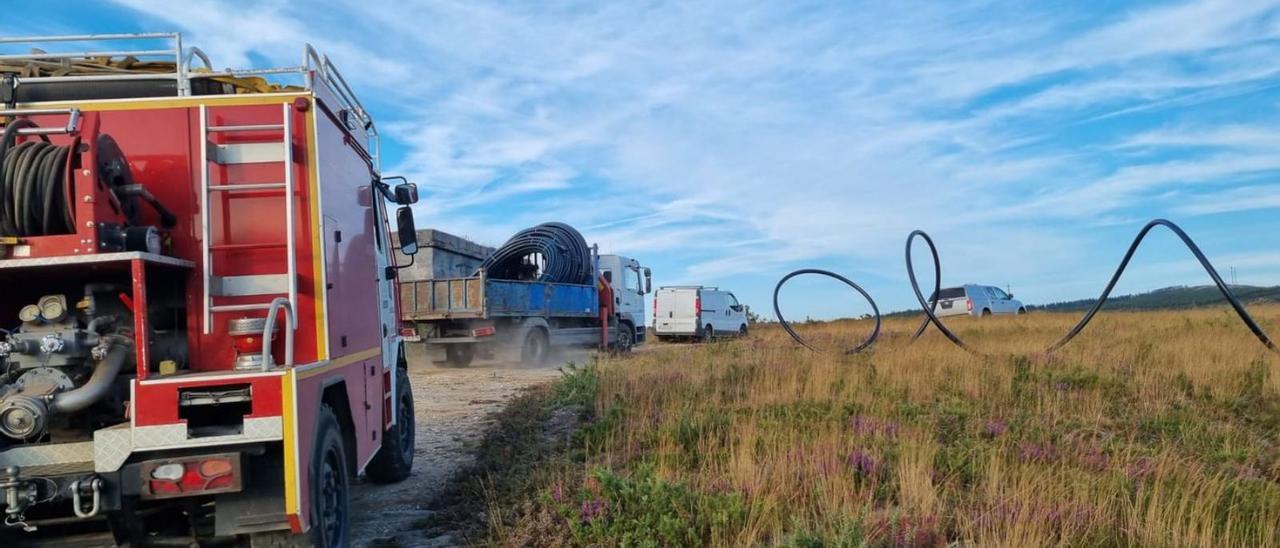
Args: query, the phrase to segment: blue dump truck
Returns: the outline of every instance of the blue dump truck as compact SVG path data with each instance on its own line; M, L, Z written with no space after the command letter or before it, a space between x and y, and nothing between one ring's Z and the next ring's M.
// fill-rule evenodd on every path
M544 364L558 347L603 347L624 353L645 340L644 296L651 289L651 272L632 259L616 255L597 255L574 229L554 222L523 231L488 258L471 276L401 280L401 310L412 337L425 344L426 355L437 364L466 368L476 357L533 365ZM525 233L542 230L547 241L539 242Z

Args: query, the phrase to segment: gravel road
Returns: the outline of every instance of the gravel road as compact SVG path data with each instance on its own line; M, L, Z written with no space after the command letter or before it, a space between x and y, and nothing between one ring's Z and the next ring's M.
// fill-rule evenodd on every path
M356 485L352 497L353 527L352 538L356 547L432 547L457 545L460 541L447 535L428 539L418 525L431 514L426 508L427 503L447 485L457 471L472 462L474 450L492 424L491 415L502 408L511 397L528 387L550 381L560 376L556 365L537 368L483 361L464 369L438 368L411 353L409 372L415 398L416 428L416 451L412 474L406 481L391 485L379 485L361 482Z

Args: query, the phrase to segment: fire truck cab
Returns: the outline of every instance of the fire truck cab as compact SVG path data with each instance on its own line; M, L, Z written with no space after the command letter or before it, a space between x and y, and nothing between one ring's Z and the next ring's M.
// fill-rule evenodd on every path
M134 545L186 539L275 545L349 546L349 486L359 473L378 483L407 478L414 456L413 404L399 328L395 262L389 230L396 229L405 254L417 251L411 204L418 200L415 185L380 174L377 130L373 120L329 59L306 45L299 66L274 69L216 70L199 48L184 48L179 33L8 38L0 40L0 325L0 535L14 536L22 546L93 531L116 543ZM399 206L391 223L388 202Z

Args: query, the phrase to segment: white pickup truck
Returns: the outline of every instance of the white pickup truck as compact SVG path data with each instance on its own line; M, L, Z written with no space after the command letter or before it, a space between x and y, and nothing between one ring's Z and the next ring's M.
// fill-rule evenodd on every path
M996 314L1025 314L1026 310L1022 302L998 287L972 284L967 284L957 287L944 288L939 291L934 309L935 314L941 317L962 315L985 316Z

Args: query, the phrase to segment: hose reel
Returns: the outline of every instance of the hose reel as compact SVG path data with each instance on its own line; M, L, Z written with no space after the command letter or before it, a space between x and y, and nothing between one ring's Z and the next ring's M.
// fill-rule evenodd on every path
M35 237L76 233L76 191L72 174L80 165L80 153L89 150L77 135L67 144L53 144L47 135L54 133L74 133L78 130L79 110L70 109L66 128L43 128L26 118L16 118L5 125L0 140L0 237ZM159 235L155 227L141 225L140 201L145 201L159 214L161 227L171 228L177 224L177 217L143 186L135 182L126 156L116 141L108 134L98 134L93 142L98 191L104 194L112 210L119 216L115 219L92 219L98 230L103 249L159 252ZM49 114L53 111L3 111L4 114ZM18 143L19 135L40 137Z

